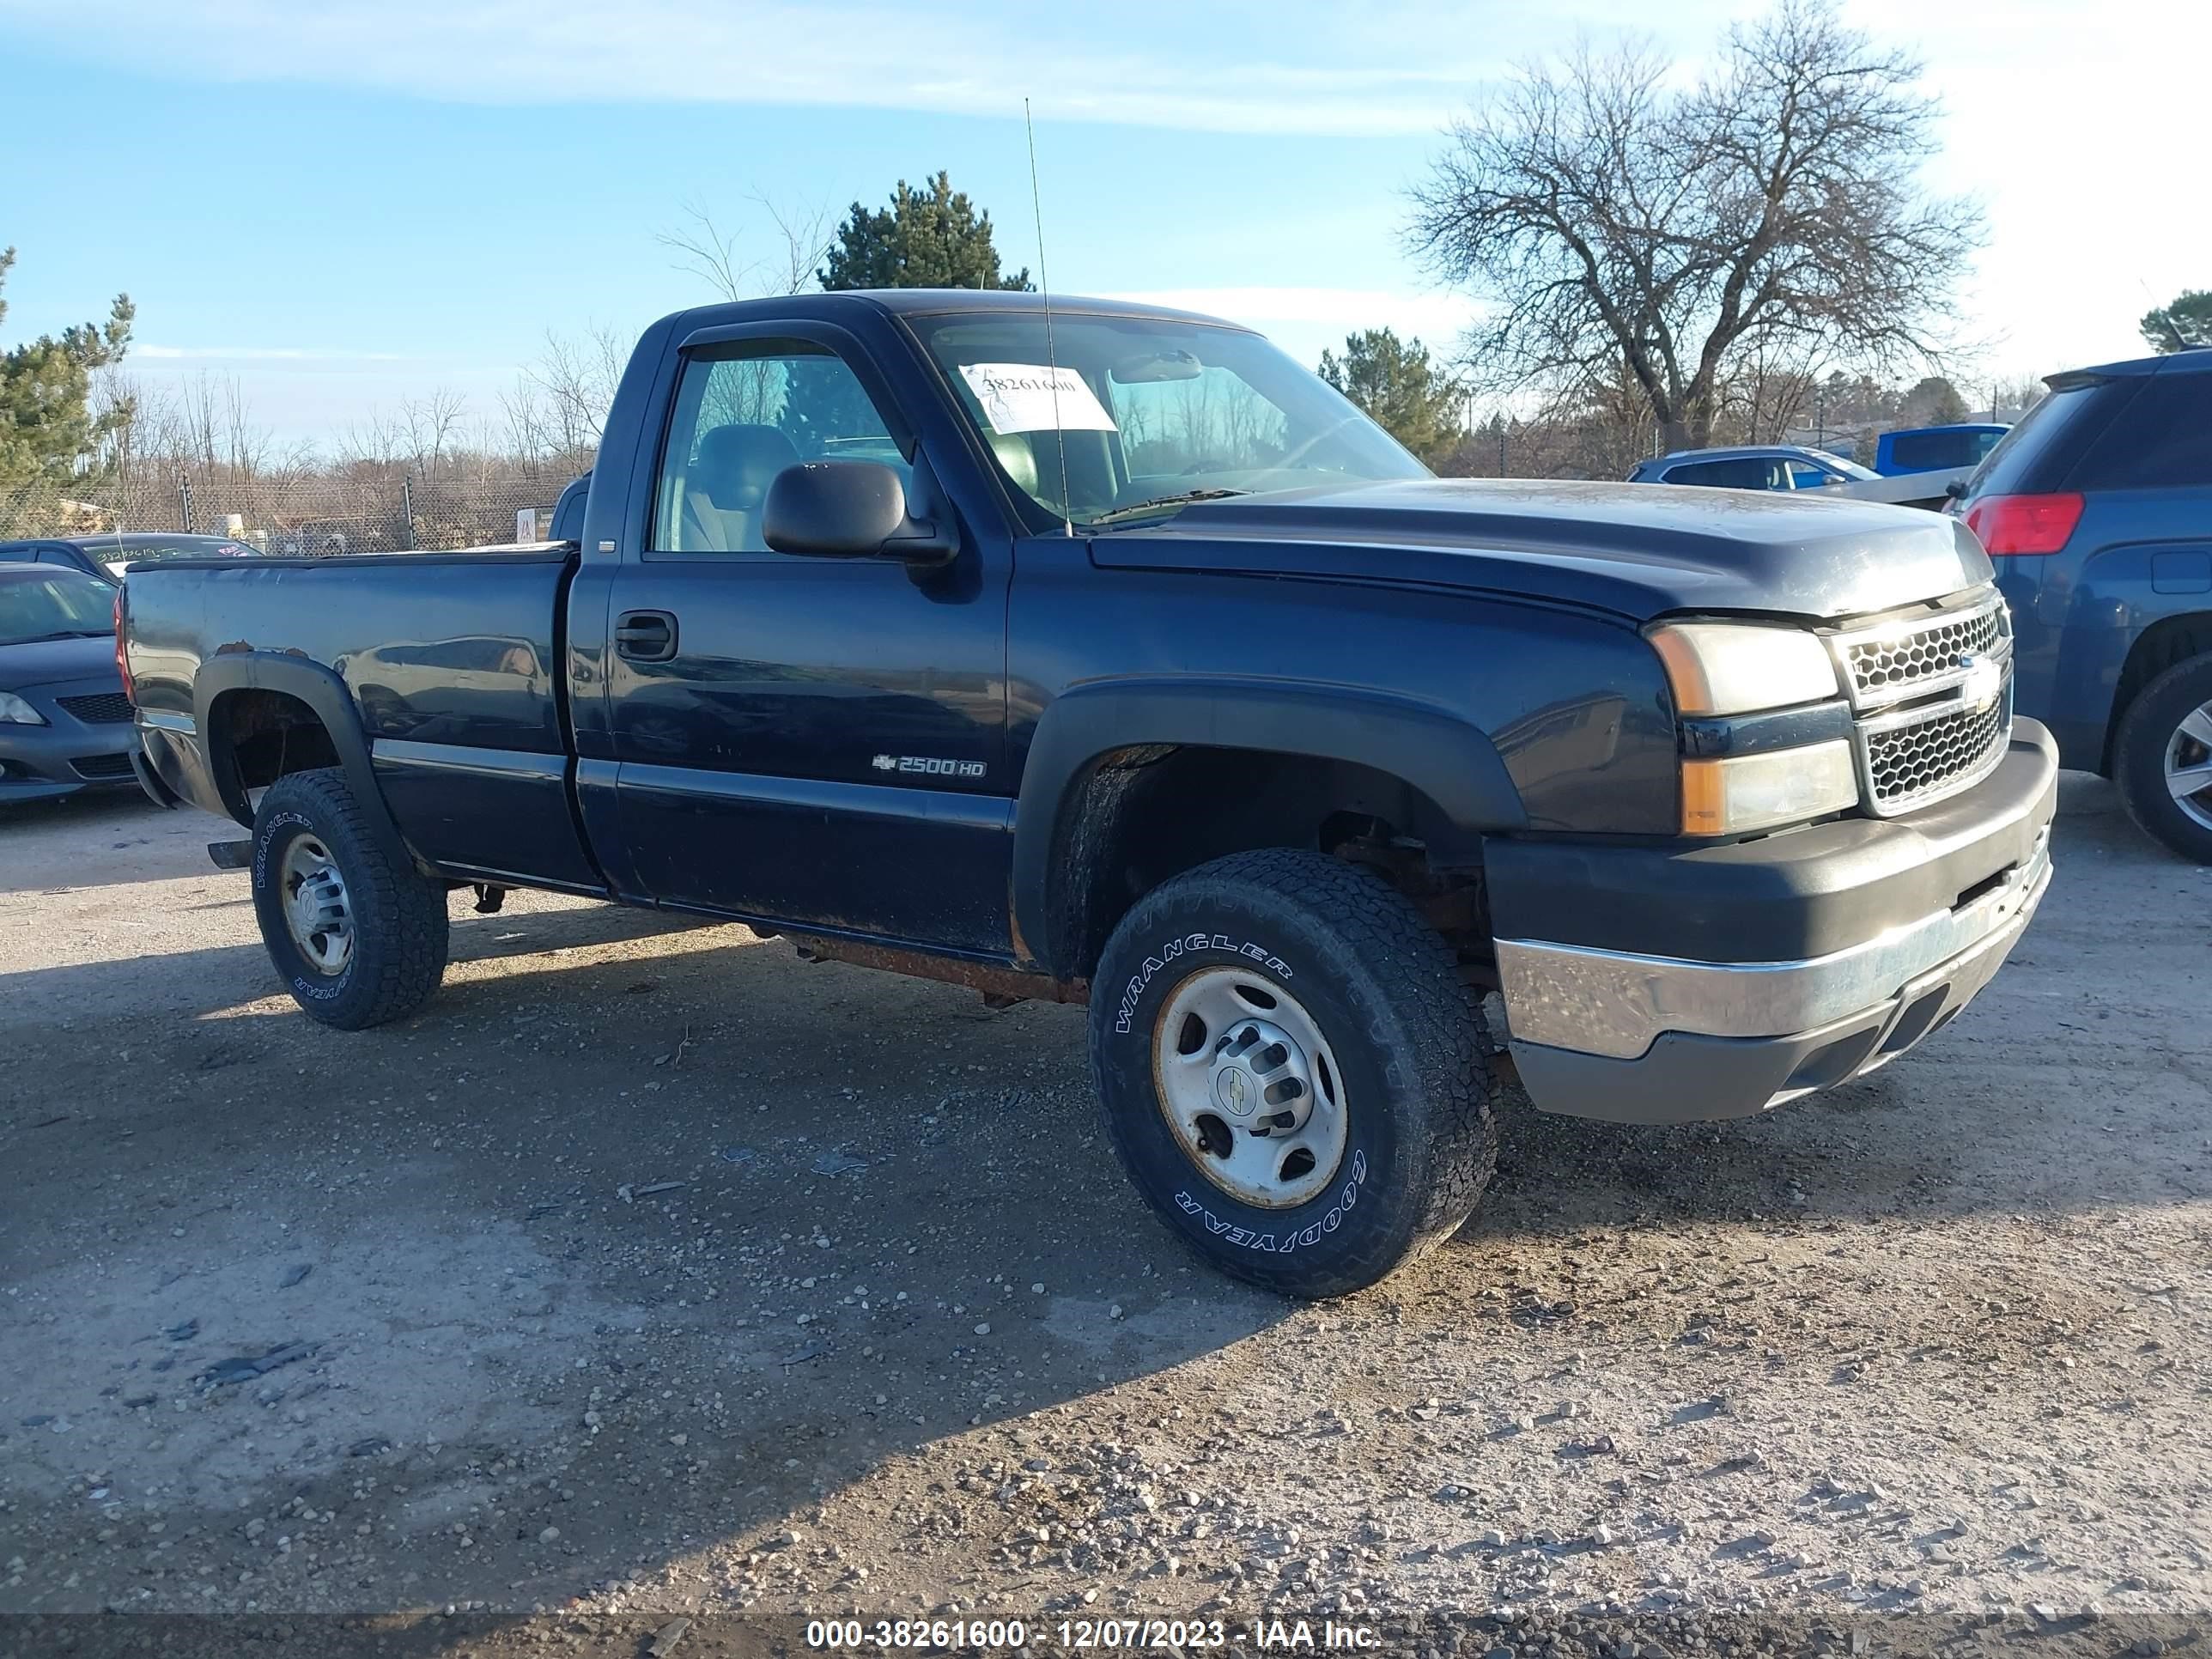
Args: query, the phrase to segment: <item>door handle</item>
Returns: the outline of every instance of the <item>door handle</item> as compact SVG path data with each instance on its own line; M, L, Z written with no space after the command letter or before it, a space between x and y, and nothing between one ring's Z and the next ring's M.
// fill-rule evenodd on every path
M616 654L628 660L653 662L671 660L677 654L677 620L672 613L657 611L637 611L623 613L617 619L614 633Z

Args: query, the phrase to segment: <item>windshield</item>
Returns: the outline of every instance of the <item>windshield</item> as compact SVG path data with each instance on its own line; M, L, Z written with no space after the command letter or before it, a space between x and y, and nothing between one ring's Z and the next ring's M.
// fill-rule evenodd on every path
M966 314L910 319L1017 495L1041 530L1066 518L1080 526L1150 523L1189 499L1352 482L1428 477L1427 470L1376 423L1314 374L1256 335L1229 327L1159 319L1054 314L1048 349L1043 315Z
M1811 449L1807 452L1831 471L1849 480L1860 481L1873 480L1880 476L1872 470L1827 451L1818 449Z
M0 578L0 645L21 644L46 639L112 635L115 588L75 570L40 568L34 573L10 574Z
M234 541L216 537L179 538L173 539L143 539L134 537L120 538L94 538L78 543L94 556L111 563L124 564L222 557L251 556L255 550Z

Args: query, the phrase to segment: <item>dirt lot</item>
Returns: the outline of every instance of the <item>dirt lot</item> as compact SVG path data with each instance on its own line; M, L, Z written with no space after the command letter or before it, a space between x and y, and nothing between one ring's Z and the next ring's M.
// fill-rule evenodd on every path
M1012 1616L1524 1605L1548 1608L2106 1608L2112 1621L2211 1607L2212 878L2148 847L2094 781L2069 778L2052 895L2006 974L1956 1027L1874 1080L1757 1122L1665 1132L1516 1120L1487 1205L1458 1239L1378 1291L1322 1310L1278 1304L1193 1267L1127 1192L1095 1126L1077 1010L986 1011L972 994L797 959L748 933L527 895L496 917L455 912L455 969L419 1018L366 1036L324 1031L274 994L240 877L207 866L216 821L115 798L0 816L0 1611L443 1609L908 1613L954 1605Z

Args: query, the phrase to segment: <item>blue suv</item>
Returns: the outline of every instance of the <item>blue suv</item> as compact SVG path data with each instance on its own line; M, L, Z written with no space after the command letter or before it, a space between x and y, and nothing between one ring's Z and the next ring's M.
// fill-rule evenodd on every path
M2212 348L2051 375L2048 395L1989 453L1950 510L1962 514L1992 558L2014 620L2017 710L2045 723L2058 741L2062 764L2111 776L2137 823L2186 858L2212 865Z

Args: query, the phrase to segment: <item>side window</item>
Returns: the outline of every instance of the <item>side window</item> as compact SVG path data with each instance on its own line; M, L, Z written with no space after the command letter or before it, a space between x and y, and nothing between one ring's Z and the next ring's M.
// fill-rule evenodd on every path
M1975 459L1970 440L1972 434L1932 432L1895 434L1891 446L1891 464L1905 471L1933 471L1972 464Z
M761 535L761 511L769 483L785 468L807 459L867 459L906 470L905 459L867 392L846 362L823 347L780 340L689 358L680 378L657 482L651 551L665 553L761 553L768 550Z
M1667 474L1666 483L1735 489L1767 489L1790 487L1780 475L1778 463L1758 458L1738 458L1677 465Z

